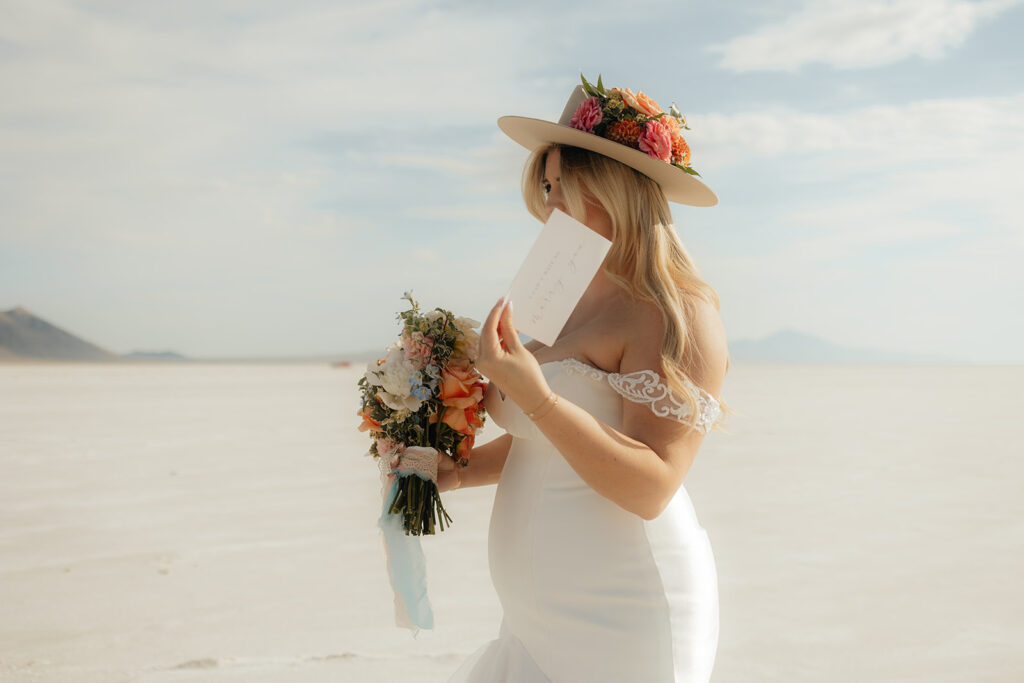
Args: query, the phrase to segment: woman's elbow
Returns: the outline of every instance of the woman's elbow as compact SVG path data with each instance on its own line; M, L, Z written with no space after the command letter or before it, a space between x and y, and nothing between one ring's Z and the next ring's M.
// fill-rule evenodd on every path
M673 476L659 485L657 489L641 497L637 504L636 509L632 511L646 521L654 520L662 514L674 498L682 482L677 482Z
M667 507L672 498L664 498L666 499L652 497L651 500L645 502L639 509L634 512L646 521L651 521L659 517Z

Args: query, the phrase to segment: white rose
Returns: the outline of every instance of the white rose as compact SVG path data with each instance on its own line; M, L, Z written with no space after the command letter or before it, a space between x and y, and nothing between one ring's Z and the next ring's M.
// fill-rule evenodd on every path
M411 394L411 380L417 371L411 362L405 359L400 345L390 347L384 363L367 372L366 377L370 383L381 388L377 393L378 398L386 405L393 410L407 410L415 412L422 405L422 401Z
M479 334L473 329L477 327L481 324L472 318L464 317L458 317L455 322L462 335L456 341L454 355L475 360L479 349Z

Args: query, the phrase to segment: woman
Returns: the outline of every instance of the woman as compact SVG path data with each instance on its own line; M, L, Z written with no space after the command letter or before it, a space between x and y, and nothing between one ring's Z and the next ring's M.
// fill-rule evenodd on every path
M610 682L706 682L710 676L718 641L717 579L711 547L682 483L708 430L723 414L717 399L729 364L716 293L702 281L674 231L666 198L686 204L711 205L718 199L688 171L689 151L678 132L686 125L675 109L659 117L660 108L641 93L603 87L576 88L559 123L504 116L498 123L511 137L533 151L524 174L524 197L531 213L542 221L559 208L613 242L607 258L552 347L519 342L512 307L499 300L482 326L478 368L491 382L484 402L493 420L509 433L473 450L469 467L451 469L442 458L441 490L498 483L488 539L491 575L505 613L498 638L477 650L450 679L451 683L510 681L531 683Z

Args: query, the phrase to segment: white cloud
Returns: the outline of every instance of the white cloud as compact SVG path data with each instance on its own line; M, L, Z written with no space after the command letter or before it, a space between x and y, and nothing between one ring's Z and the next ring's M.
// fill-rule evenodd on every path
M701 166L706 178L739 176L749 182L762 167L772 188L787 193L778 197L757 197L748 208L742 191L758 192L755 186L734 185L722 207L734 217L720 229L741 231L700 242L709 255L705 267L729 307L730 335L754 338L791 325L847 344L921 351L973 359L1022 360L1019 351L1024 325L1012 312L1024 305L1024 204L1020 202L1019 161L1024 155L1024 95L1011 97L934 100L899 106L870 107L833 116L778 109L766 112L708 116L700 119L701 142L693 146L710 160Z
M903 105L885 105L866 107L841 114L812 114L789 108L777 107L763 111L695 116L692 146L700 156L701 168L716 169L762 163L766 160L799 157L812 160L819 159L835 171L839 163L845 170L885 175L906 165L926 165L930 168L949 168L966 182L971 177L967 170L992 169L994 176L1014 177L1015 159L1024 153L1024 94L1004 97L944 99L926 100Z
M809 63L822 63L843 69L855 69L881 66L915 56L930 59L942 58L950 49L958 47L983 21L991 19L1014 5L1021 0L984 0L976 2L961 0L903 0L850 2L846 0L807 0L800 10L779 22L763 26L749 33L707 49L721 56L720 66L731 71L795 71Z
M33 247L104 248L120 244L214 248L226 259L258 233L292 242L334 230L340 235L351 221L312 207L331 197L335 187L364 182L363 171L372 166L396 181L395 193L414 177L410 169L452 174L478 197L515 187L522 151L495 134L484 147L447 143L439 152L424 130L487 125L513 100L521 111L540 111L538 90L518 87L512 65L521 64L537 33L527 22L503 21L503 40L492 40L495 19L485 14L433 9L409 0L375 3L309 3L248 7L244 17L221 17L205 3L182 6L180 16L155 18L127 3L94 7L44 0L10 6L0 27L0 38L13 46L0 68L0 151L9 172L0 191L0 236L7 244ZM323 130L365 138L379 130L409 137L409 154L370 156L342 148L334 157L296 144Z

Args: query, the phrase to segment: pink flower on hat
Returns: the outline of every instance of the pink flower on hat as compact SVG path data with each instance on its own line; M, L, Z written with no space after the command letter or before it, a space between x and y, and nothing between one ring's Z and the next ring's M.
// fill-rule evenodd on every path
M669 125L657 118L646 123L639 139L639 150L646 152L650 157L670 163L672 150L672 132Z
M599 98L595 97L590 97L581 102L572 116L570 120L570 126L588 133L593 133L594 128L602 119L602 111Z

